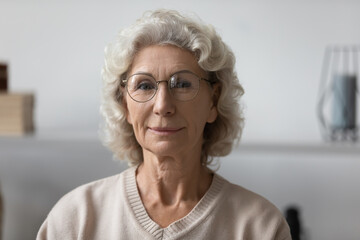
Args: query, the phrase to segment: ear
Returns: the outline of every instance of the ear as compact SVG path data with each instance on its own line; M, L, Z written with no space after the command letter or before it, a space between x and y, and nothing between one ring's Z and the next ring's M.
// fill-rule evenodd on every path
M210 110L209 117L208 115L207 123L213 123L216 119L218 115L217 109L215 105L213 105Z
M220 95L220 83L214 83L212 87L213 91L212 92L212 104L209 115L207 121L209 123L213 123L216 119L218 115L217 107L217 103Z

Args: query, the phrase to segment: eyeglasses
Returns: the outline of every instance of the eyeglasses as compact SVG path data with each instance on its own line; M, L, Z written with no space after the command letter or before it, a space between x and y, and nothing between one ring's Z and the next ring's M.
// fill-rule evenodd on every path
M126 85L126 89L129 95L134 101L142 103L151 100L155 95L158 89L158 85L162 82L166 82L168 86L169 91L173 97L177 100L182 101L190 101L196 97L200 87L200 80L204 80L212 84L212 82L204 78L202 78L193 73L189 71L180 71L172 75L169 80L164 80L156 81L150 74L144 73L137 73L132 75L127 79L121 81Z

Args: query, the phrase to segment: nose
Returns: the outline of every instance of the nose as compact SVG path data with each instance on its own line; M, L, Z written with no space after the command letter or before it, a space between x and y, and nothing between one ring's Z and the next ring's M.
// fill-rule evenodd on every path
M157 92L155 96L155 100L153 108L153 112L158 115L163 116L170 116L174 114L175 112L175 107L171 93L170 94L167 84L169 83L166 81L161 81L159 82L158 83L158 88Z

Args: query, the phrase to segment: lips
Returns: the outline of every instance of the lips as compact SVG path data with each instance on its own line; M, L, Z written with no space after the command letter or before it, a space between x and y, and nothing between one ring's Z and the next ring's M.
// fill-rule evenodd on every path
M182 130L184 128L180 127L181 128L177 127L149 127L148 129L152 132L159 135L169 135L174 134Z

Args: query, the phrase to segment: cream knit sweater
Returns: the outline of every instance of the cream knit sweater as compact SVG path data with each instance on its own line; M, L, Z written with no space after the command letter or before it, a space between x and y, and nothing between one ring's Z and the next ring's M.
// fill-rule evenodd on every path
M110 177L81 186L64 196L53 208L38 232L37 240L68 240L77 239L89 240L93 239L106 240L129 239L209 239L224 240L239 239L248 240L252 239L267 240L273 239L278 240L291 240L289 229L281 213L273 205L263 198L239 186L230 183L218 175L214 175L213 181L208 191L188 215L163 229L149 217L141 201L137 188L135 175L136 167L132 167L118 175Z

